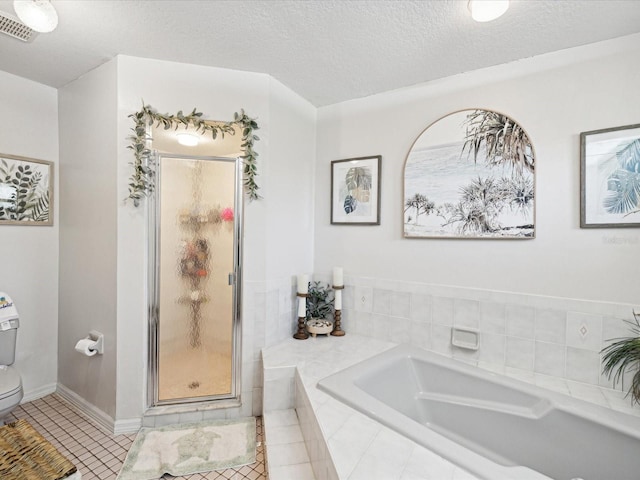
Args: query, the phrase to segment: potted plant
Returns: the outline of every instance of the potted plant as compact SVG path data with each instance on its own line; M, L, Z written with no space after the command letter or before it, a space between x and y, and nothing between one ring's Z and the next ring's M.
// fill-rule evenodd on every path
M333 329L333 322L331 319L334 310L333 303L333 291L328 284L324 285L319 281L309 283L308 295L306 305L306 309L307 329L314 337L318 334L329 334Z
M633 336L618 339L613 343L602 349L603 359L603 373L609 377L613 374L614 383L617 383L627 371L635 371L628 393L632 396L632 402L640 404L640 315L633 311L634 321L627 321L630 325Z

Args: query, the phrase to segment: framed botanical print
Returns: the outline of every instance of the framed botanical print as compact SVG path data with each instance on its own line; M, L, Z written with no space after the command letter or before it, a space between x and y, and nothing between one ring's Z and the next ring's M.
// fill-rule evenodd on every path
M0 154L0 225L35 225L48 226L53 225L53 163L48 161L10 155Z
M380 225L380 185L381 156L370 156L331 161L331 224L338 225Z

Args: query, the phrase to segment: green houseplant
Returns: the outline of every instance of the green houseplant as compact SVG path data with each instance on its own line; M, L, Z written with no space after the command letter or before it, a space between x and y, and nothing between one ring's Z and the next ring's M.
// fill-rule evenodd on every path
M306 305L307 330L314 337L318 334L329 334L333 329L333 323L330 319L334 311L333 299L333 291L328 284L324 285L319 281L309 283L308 295Z
M610 379L613 374L614 383L618 382L626 372L634 372L628 394L632 395L632 401L636 403L640 404L640 314L633 311L634 321L627 321L630 325L633 336L618 339L606 347L601 350L603 361L603 371Z

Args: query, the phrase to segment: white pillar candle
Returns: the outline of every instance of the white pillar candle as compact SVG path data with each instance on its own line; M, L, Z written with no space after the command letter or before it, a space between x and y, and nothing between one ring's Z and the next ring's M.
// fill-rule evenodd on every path
M335 310L342 310L342 290L336 290L335 293L335 301L334 306Z
M306 317L306 298L304 297L298 297L298 317Z
M333 285L336 286L343 286L344 282L343 277L343 268L341 267L334 267L333 270Z
M303 294L307 294L308 292L308 275L304 274L302 274L297 276L297 292Z

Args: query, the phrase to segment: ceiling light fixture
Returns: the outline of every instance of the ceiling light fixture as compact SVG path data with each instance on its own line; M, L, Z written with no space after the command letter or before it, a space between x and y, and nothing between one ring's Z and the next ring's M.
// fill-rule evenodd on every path
M14 9L19 19L27 26L36 32L45 33L51 32L58 26L58 16L54 7L49 0L13 0Z
M192 147L197 146L199 142L199 138L198 136L191 133L179 133L175 136L177 136L178 143L184 146L187 146Z
M474 21L481 22L487 22L496 19L505 13L509 7L509 0L469 0L468 4L468 8Z

